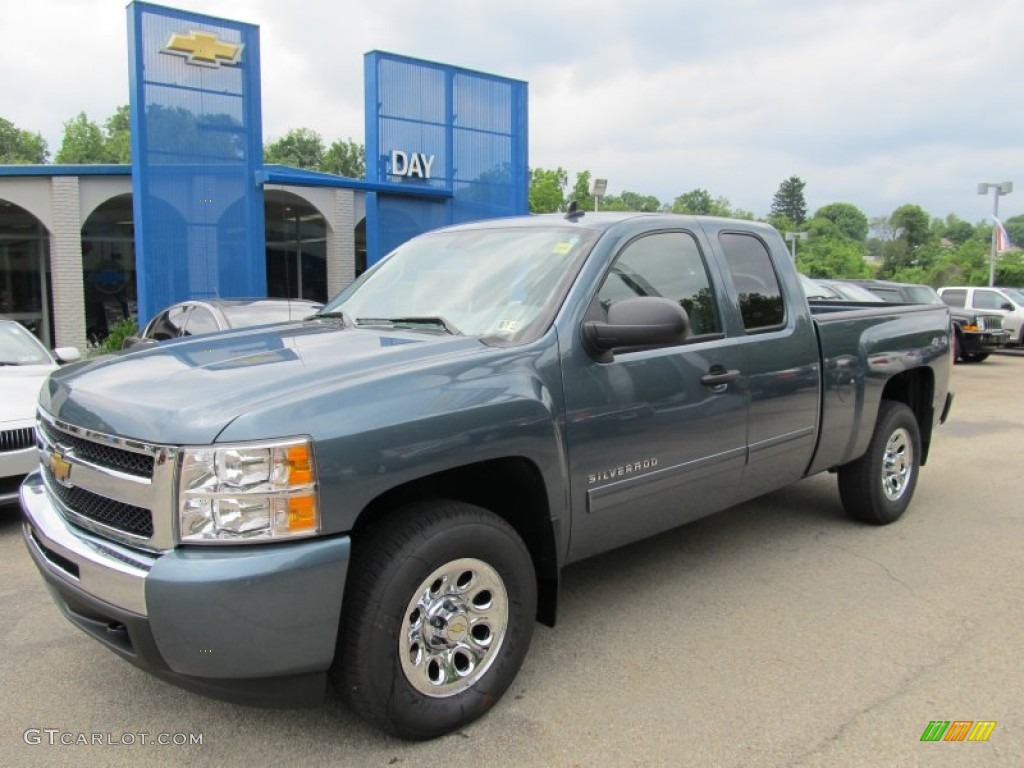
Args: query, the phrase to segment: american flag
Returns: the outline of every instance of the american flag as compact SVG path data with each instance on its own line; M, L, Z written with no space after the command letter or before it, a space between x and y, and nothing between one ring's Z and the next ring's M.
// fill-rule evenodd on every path
M995 234L996 252L1006 252L1014 247L1003 224L999 219L993 216L995 224Z

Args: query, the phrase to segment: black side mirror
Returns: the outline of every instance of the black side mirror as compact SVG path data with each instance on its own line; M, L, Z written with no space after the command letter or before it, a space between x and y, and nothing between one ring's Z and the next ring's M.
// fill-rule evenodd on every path
M585 349L599 362L610 362L613 358L612 351L618 349L650 347L682 343L689 334L690 326L687 313L678 303L659 297L637 297L616 302L608 308L608 322L590 321L583 323L582 334Z
M1006 311L1014 311L1015 308L1013 304L1009 302L1003 302L999 308Z

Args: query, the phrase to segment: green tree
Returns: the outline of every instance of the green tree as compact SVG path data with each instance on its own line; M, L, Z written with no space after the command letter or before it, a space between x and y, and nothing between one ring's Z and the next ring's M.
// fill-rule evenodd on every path
M589 170L577 173L575 184L568 198L568 202L575 201L580 209L585 210L595 210L594 198L590 194L590 186L591 174Z
M131 145L130 114L129 105L121 105L107 120L104 127L105 154L109 162L127 164L131 163Z
M57 164L93 164L110 162L104 137L103 132L99 125L89 119L83 110L74 118L63 123L64 129L61 146L54 159Z
M771 209L771 216L783 216L787 218L798 226L802 225L805 221L807 216L807 209L804 194L805 182L797 176L792 176L782 181L774 197Z
M310 170L320 170L325 156L325 148L323 139L320 134L310 128L297 128L291 130L282 137L264 147L264 162L271 164L280 164Z
M49 155L47 143L39 133L33 133L18 128L10 121L0 117L0 164L41 164L46 163Z
M618 196L607 196L602 199L600 206L602 210L616 211L657 212L661 207L661 203L656 197L644 195L629 191L624 191Z
M675 198L670 209L673 213L700 215L730 216L732 213L729 201L724 197L713 198L708 190L701 188L696 188Z
M837 202L819 208L814 215L814 219L824 219L832 222L842 235L852 240L863 243L867 239L869 228L868 219L860 209L849 203Z
M568 183L568 174L562 167L553 170L538 168L531 169L530 183L528 192L529 208L531 213L552 213L563 209L565 205L565 189Z
M1019 247L1024 247L1024 215L1018 215L1007 219L1003 222L1009 236L1014 246ZM1024 285L1021 281L1017 283L1012 283L1012 285ZM1004 286L1009 283L1003 283Z
M343 141L335 140L327 149L323 156L319 169L325 172L356 179L365 179L365 147L349 138Z

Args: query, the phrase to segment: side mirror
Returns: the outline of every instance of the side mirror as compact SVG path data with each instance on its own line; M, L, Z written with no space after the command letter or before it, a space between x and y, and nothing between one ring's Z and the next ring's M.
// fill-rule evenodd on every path
M1016 308L1012 303L1008 302L1004 302L1000 305L1000 309L1013 312Z
M79 361L81 358L81 352L75 347L59 347L52 350L59 363L69 363Z
M682 343L689 334L690 326L687 313L678 303L659 297L637 297L616 302L608 308L608 322L590 321L583 323L582 334L585 349L599 362L609 362L613 359L612 351L616 349L648 347Z
M150 338L137 336L126 336L122 343L122 350L140 349L149 347L157 344L156 340Z

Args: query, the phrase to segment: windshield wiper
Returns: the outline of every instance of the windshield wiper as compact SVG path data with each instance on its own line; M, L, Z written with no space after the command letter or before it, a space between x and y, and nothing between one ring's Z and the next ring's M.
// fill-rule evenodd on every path
M391 318L356 318L356 325L361 326L386 325L393 327L426 325L440 328L452 335L462 335L458 328L441 316L404 316Z
M319 312L314 314L305 319L333 318L341 320L342 327L355 327L356 324L349 315L342 310L337 311Z

